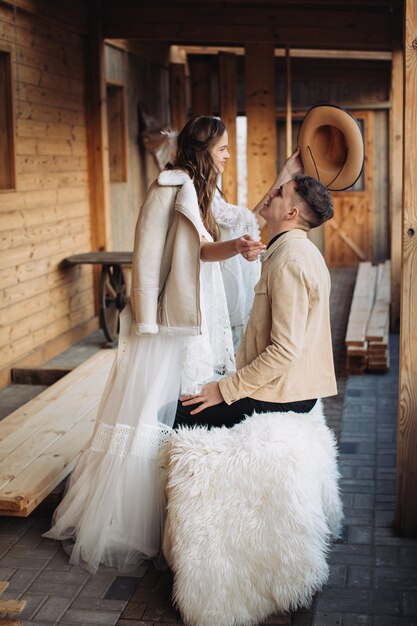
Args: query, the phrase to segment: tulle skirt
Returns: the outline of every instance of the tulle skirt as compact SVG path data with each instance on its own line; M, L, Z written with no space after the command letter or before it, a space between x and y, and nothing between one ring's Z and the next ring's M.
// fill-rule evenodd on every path
M96 571L101 563L115 567L121 573L133 572L145 558L159 559L165 515L162 469L158 466L159 451L172 432L179 394L198 393L203 384L235 370L232 337L219 263L201 263L200 297L202 312L202 333L196 336L174 336L161 333L153 335L136 335L129 302L121 314L119 343L116 357L99 407L95 431L89 447L83 453L71 476L65 496L54 514L52 528L43 536L60 540L68 540L65 547L71 554L70 563L82 565L92 572Z
M137 336L130 322L130 309L122 313L121 325L129 328L120 336L118 352L100 404L95 432L88 448L83 453L70 479L65 496L54 514L52 527L45 537L61 540L71 539L71 552L70 563L82 565L92 572L96 571L101 563L116 567L121 574L134 571L145 558L157 558L160 550L165 508L165 504L158 458L159 450L172 431L180 388L183 338L163 335Z

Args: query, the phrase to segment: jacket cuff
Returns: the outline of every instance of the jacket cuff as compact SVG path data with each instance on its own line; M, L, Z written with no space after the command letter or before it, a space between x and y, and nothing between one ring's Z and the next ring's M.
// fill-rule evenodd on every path
M137 335L150 334L156 334L159 332L159 328L158 324L157 324L136 323L136 333Z
M237 393L237 389L235 389L234 381L233 379L237 376L234 374L230 374L230 375L218 381L220 390L221 393L225 402L229 405L238 400Z

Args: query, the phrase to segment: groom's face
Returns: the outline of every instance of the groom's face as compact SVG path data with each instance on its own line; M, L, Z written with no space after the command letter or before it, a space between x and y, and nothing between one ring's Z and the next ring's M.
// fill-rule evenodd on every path
M274 191L273 195L269 194L266 199L263 206L260 211L260 213L267 222L275 221L274 222L280 221L291 209L293 205L293 201L295 181L291 180L278 188Z

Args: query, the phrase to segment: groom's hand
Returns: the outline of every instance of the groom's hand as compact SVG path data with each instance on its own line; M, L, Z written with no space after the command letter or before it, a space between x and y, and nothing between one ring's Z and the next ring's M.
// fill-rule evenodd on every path
M181 398L181 404L184 406L190 406L196 404L201 404L195 409L189 412L192 415L199 413L205 409L219 404L224 401L218 382L214 381L204 385L199 394L191 396L185 396Z

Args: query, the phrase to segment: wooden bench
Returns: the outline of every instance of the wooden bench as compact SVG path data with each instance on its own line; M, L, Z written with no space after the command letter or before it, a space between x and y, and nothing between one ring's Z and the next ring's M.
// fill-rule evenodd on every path
M114 359L115 350L100 350L86 361L0 422L0 514L25 517L72 471L83 449L91 437L102 392Z
M345 340L346 350L346 372L355 374L364 373L366 369L388 371L389 365L389 348L388 344L389 334L390 284L390 260L373 267L370 262L364 262L359 265L351 307Z

